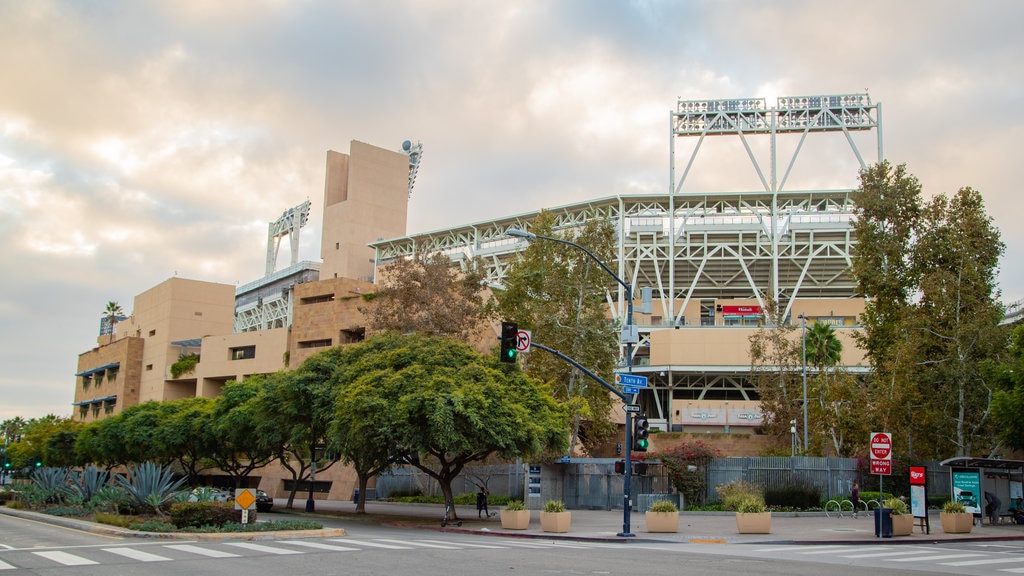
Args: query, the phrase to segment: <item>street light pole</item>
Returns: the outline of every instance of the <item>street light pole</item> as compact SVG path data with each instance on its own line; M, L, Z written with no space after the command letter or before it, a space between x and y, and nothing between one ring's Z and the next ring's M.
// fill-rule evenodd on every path
M633 307L632 288L604 263L585 247L567 240L539 235L522 230L513 228L506 233L511 236L525 239L529 241L536 239L547 240L571 246L582 251L595 262L619 284L624 288L627 307L626 328L629 332L629 337L626 341L626 365L628 373L632 373L632 362L633 340L632 336L633 322ZM635 536L630 530L631 493L632 451L632 421L631 412L625 410L625 431L624 435L625 451L623 481L623 530L616 536L625 537L631 537ZM622 396L623 403L630 403Z
M803 448L805 455L808 453L808 418L807 395L807 374L806 351L806 327L807 319L805 315L801 313L798 317L801 319L802 343L802 368L803 390Z

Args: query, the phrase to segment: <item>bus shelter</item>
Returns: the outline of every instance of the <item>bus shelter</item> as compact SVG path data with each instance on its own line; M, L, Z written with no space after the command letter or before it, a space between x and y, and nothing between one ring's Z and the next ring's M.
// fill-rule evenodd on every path
M951 499L963 503L967 511L973 514L978 522L982 522L987 502L986 493L998 499L999 507L992 515L999 521L1012 520L1012 514L1006 512L1012 502L1022 498L1022 481L1024 481L1024 461L993 458L955 457L942 461L941 465L950 469Z

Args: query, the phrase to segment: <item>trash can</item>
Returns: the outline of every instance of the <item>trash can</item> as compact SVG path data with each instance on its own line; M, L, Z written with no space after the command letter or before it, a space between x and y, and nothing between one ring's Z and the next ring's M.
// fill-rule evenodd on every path
M884 508L875 508L875 537L890 538L893 536L892 509Z
M353 502L354 504L358 504L359 500L359 490L355 488L353 495ZM890 523L890 533L891 531L891 521Z

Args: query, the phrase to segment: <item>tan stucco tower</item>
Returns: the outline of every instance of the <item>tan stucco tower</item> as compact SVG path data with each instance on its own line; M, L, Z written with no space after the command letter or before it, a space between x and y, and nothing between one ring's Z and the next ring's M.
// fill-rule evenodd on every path
M352 140L349 154L327 151L321 255L320 279L345 278L373 282L376 252L366 244L382 238L403 237L406 233L410 161L408 156L361 142Z

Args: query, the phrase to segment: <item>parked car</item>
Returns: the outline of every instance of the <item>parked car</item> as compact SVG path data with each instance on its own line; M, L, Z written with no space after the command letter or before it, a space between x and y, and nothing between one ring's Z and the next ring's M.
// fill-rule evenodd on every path
M269 512L272 508L274 504L273 498L265 492L261 490L255 490L256 498L256 506L257 512Z

